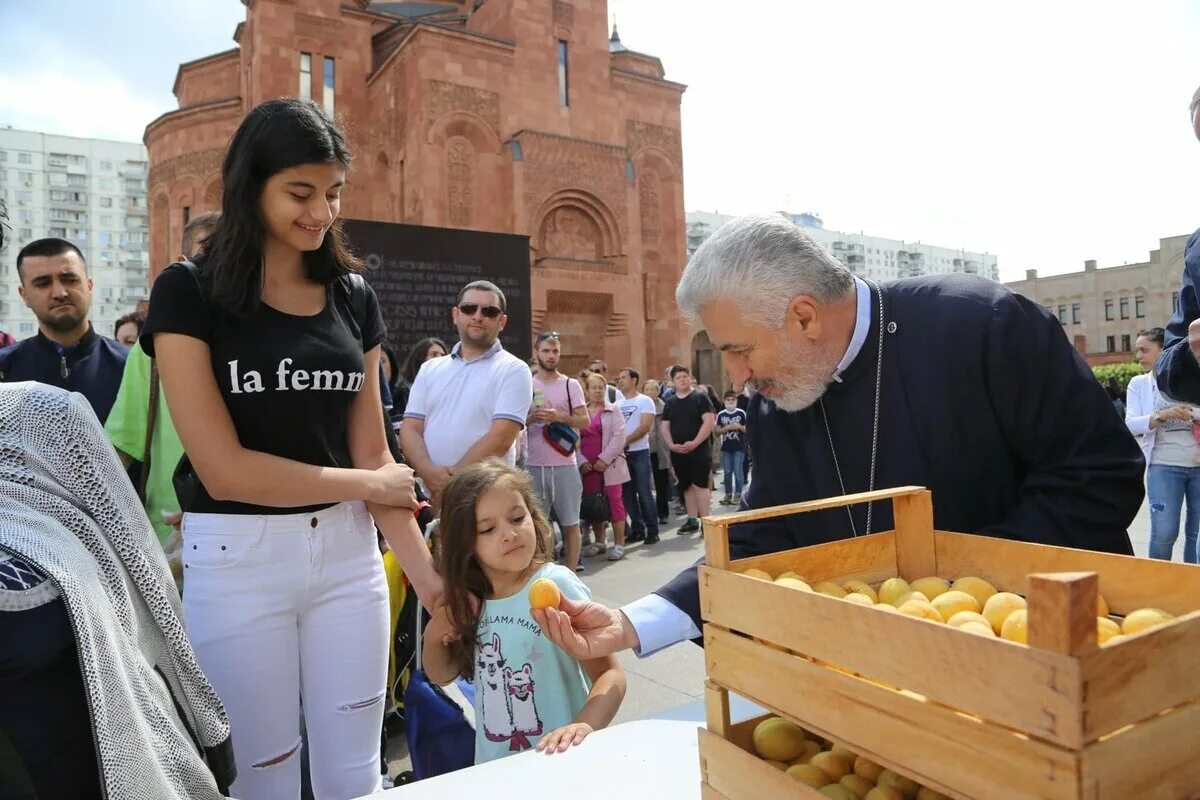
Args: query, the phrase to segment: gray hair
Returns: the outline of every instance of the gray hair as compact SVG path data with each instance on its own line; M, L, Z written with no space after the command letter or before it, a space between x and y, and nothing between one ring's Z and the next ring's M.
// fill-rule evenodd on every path
M681 314L694 321L702 309L718 299L731 299L736 301L746 320L774 327L781 325L789 305L796 296L808 295L823 305L843 298L855 288L852 273L819 244L790 221L778 215L758 215L739 218L726 223L702 244L689 261L676 290L676 300Z

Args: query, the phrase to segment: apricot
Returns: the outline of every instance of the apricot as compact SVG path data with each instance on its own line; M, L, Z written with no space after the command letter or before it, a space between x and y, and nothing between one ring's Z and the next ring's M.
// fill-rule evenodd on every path
M530 607L534 610L559 607L561 600L561 592L555 583L547 578L539 578L532 583L529 590L529 597Z

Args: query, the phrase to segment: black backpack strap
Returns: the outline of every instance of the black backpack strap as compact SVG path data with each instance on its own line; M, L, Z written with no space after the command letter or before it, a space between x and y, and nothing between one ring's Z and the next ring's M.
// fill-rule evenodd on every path
M350 287L350 296L352 308L361 330L365 329L367 313L367 285L363 276L356 272L352 272L347 275Z

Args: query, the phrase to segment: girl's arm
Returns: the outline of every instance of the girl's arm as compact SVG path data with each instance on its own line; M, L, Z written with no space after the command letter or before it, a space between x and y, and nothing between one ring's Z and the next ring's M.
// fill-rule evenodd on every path
M450 620L447 606L443 604L438 606L434 611L423 635L422 658L422 667L428 679L439 685L450 684L458 675L458 671L453 664L446 643L458 636Z
M411 474L394 466L377 470L322 467L275 456L242 447L214 376L208 343L184 334L156 333L154 339L158 368L173 423L192 465L208 493L215 499L284 508L367 499L374 502L415 508Z
M390 465L393 469L404 468L396 465L387 442L379 381L380 345L364 354L366 380L353 402L347 431L350 454L356 468L374 470ZM370 502L369 510L388 544L400 563L425 607L433 609L443 590L441 578L436 573L428 547L411 510Z
M627 685L626 678L615 657L611 655L580 662L594 683L582 710L571 724L550 732L539 741L536 750L548 753L563 752L572 746L580 744L590 733L608 726L615 716L625 696Z

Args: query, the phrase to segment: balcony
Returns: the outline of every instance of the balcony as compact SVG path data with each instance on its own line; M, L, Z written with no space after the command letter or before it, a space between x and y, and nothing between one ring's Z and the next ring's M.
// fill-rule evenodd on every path
M121 207L126 213L136 215L146 215L148 211L147 207L128 200L122 202Z

